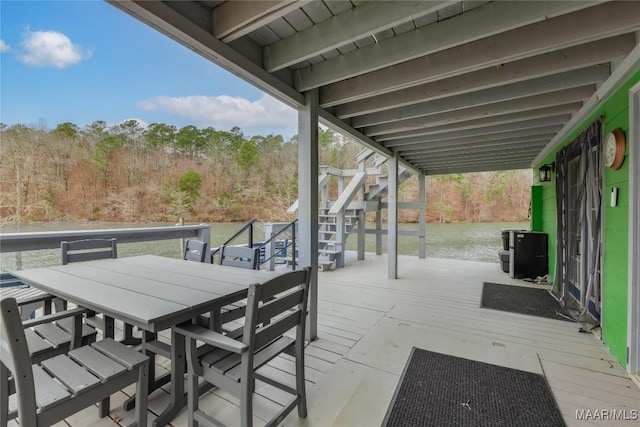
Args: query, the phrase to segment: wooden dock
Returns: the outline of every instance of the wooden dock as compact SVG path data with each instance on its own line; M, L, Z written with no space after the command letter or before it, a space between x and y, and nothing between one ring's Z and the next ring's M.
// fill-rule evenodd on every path
M307 345L306 357L309 415L307 419L299 419L295 411L283 422L284 426L380 426L411 349L415 347L542 374L546 377L568 426L639 426L640 420L577 420L577 411L622 410L629 416L640 411L640 388L633 383L619 363L593 333L579 333L577 324L479 308L483 282L526 284L512 279L500 270L499 264L439 259L421 259L399 256L399 280L386 279L387 257L368 254L365 261L355 261L355 254L349 253L345 268L319 273L319 339ZM107 426L126 425L133 420L133 412L123 412L119 405L134 390L126 390L113 397L111 417L99 420L95 408L90 408L67 420L73 426ZM214 390L202 397L200 407L231 427L240 424L236 398ZM263 383L258 383L254 406L255 423L260 426L275 413L286 399L279 391ZM293 361L282 355L263 368L268 374L293 381ZM168 394L161 390L151 394L149 402L150 420L159 414L168 400ZM187 426L187 416L184 411L172 422L173 426Z

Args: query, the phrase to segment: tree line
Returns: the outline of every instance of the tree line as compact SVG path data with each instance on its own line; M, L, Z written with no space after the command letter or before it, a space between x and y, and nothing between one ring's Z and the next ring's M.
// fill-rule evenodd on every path
M114 125L99 120L83 127L69 122L59 124L53 129L18 124L9 126L0 123L0 210L1 224L30 221L73 220L102 220L132 222L175 222L179 217L191 222L245 221L254 217L268 222L289 220L286 210L297 199L297 136L286 140L278 134L247 136L237 126L228 131L190 126L180 127L159 123L143 127L135 119ZM427 177L427 218L431 221L462 221L525 220L529 202L530 170ZM357 155L362 146L328 129L319 129L319 163L342 169L355 168ZM400 187L401 200L418 200L418 180L412 177ZM418 212L401 210L401 220L418 221Z

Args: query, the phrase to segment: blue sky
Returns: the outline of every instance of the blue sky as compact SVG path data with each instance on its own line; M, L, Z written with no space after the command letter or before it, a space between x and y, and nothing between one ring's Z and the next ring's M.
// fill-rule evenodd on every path
M71 1L0 1L0 121L6 124L42 125L52 129L59 123L72 122L82 127L97 120L113 124L135 118L143 124L160 122L179 126L192 125L227 130L236 125L247 135L276 133L288 138L296 133L296 114L292 109L109 4L99 0Z

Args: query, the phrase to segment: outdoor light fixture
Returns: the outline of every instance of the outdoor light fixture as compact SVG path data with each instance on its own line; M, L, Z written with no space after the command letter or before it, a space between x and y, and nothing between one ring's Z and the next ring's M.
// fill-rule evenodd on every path
M539 172L539 181L542 182L547 182L551 181L551 175L555 170L555 163L550 163L552 164L546 164L540 167Z

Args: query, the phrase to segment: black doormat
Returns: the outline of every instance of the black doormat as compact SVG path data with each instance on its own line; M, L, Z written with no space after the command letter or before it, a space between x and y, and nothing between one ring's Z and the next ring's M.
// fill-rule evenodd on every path
M524 287L484 282L480 307L485 308L559 320L572 321L571 316L563 306L551 296L546 289Z
M388 427L501 427L559 427L566 426L544 377L537 374L413 348L382 425Z

